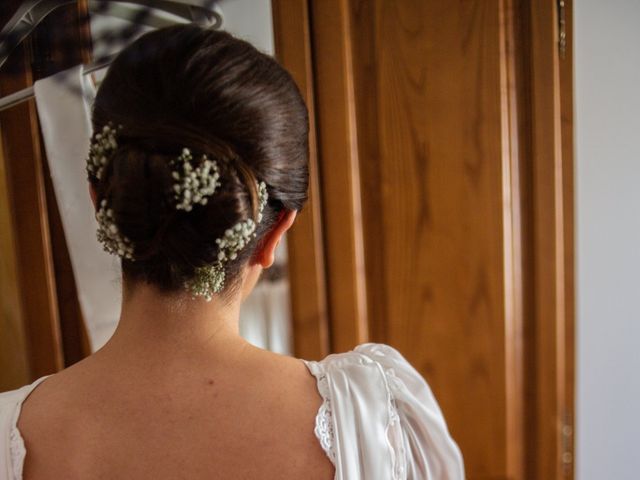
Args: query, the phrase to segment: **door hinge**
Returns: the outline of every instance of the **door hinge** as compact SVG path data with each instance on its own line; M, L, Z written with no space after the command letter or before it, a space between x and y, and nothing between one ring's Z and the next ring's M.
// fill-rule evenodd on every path
M565 411L562 418L561 435L561 444L562 452L561 457L563 476L568 477L572 470L573 462L574 458L573 453L573 424L571 414Z
M558 31L558 49L560 58L564 60L566 53L567 40L566 25L566 0L557 0Z

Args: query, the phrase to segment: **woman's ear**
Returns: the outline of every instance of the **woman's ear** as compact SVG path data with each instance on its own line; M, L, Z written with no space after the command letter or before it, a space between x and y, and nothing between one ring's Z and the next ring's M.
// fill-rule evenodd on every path
M94 210L96 209L97 205L97 194L92 184L90 182L89 185L89 193L94 206Z
M283 210L280 214L278 220L272 229L265 237L261 245L254 258L255 263L259 264L264 268L268 268L274 263L275 251L284 234L293 224L297 214L297 210Z

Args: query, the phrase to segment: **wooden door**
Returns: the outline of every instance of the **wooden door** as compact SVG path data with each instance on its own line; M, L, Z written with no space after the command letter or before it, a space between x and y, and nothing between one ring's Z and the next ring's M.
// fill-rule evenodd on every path
M558 53L559 19L555 1L529 2L510 0L443 2L436 0L275 0L276 43L280 58L304 88L315 124L317 167L312 172L319 188L311 193L321 238L295 230L290 243L292 258L311 248L321 252L327 320L321 310L296 333L299 357L318 352L316 332L328 322L330 351L345 351L366 340L393 344L427 378L442 407L452 434L461 446L469 479L556 479L572 477L570 423L572 415L571 351L572 223L570 128L561 124L562 113L570 112L570 74ZM291 272L294 303L310 298L310 291L297 288L317 272ZM564 11L565 29L571 16Z

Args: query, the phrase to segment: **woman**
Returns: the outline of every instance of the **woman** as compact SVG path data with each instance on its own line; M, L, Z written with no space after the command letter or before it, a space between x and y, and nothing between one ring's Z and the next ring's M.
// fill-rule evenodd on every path
M107 251L122 257L123 303L118 328L109 342L95 354L66 370L0 396L0 479L194 479L207 478L278 479L463 479L462 459L426 382L396 350L384 344L364 344L349 352L331 355L319 362L286 357L253 347L238 335L239 307L256 283L262 270L272 265L275 249L308 196L308 119L303 100L289 75L271 58L227 34L190 25L158 30L142 37L118 55L97 93L93 114L94 133L86 166L98 224L98 237Z

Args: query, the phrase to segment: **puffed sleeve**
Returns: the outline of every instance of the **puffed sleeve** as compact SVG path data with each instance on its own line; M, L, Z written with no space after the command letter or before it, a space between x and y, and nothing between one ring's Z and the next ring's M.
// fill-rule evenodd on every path
M410 480L455 480L464 479L464 469L462 456L460 450L450 434L440 408L428 384L419 372L394 348L384 344L369 343L356 346L356 351L369 357L381 365L385 373L395 408L394 419L387 436L398 455L396 462L397 468L402 471L398 477Z

